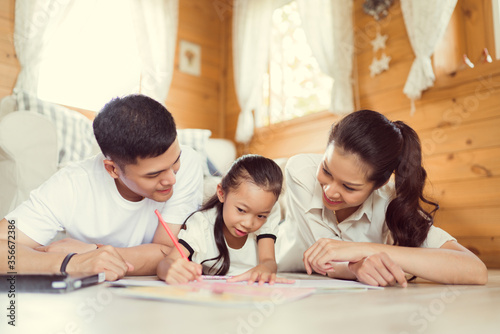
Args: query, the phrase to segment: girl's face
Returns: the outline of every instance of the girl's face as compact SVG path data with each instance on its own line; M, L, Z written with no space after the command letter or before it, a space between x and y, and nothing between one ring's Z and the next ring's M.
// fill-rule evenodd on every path
M217 194L220 202L223 203L224 235L228 244L231 248L241 248L244 244L249 233L257 231L266 221L276 201L276 197L272 192L266 191L251 182L245 181L239 185L237 189L232 189L225 193L220 184L217 187Z
M326 208L334 211L344 219L356 211L363 202L367 199L374 189L374 183L367 180L367 177L370 170L366 164L361 161L357 155L344 152L342 148L337 146L332 142L328 147L325 153L324 157L317 170L317 178L323 190L323 203Z

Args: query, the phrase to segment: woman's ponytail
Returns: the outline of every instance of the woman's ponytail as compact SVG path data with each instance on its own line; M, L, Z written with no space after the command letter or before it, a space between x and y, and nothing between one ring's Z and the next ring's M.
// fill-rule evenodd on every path
M421 145L417 133L410 127L401 121L397 121L392 123L398 128L401 133L403 140L399 158L399 162L395 170L395 180L396 196L390 203L387 209L386 216L386 220L388 227L392 234L395 244L401 246L419 247L424 241L433 222L433 214L440 207L435 203L424 198L423 191L427 174L422 165ZM430 213L421 207L421 202L431 205L435 208Z
M371 172L367 179L374 183L374 189L381 187L388 181L393 173L395 174L395 183L396 191L395 198L389 203L386 214L386 222L396 245L418 247L423 243L433 222L433 213L439 208L437 204L426 199L423 195L426 177L426 172L422 166L421 147L417 133L402 121L391 122L383 114L370 110L360 110L348 115L332 127L328 143L343 148L346 152L358 155L370 168ZM429 212L422 208L422 202L435 208Z

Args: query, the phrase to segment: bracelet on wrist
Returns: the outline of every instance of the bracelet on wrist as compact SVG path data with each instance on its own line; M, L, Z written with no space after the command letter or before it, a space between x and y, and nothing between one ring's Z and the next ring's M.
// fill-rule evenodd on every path
M77 254L78 253L70 253L66 255L66 256L62 262L60 269L60 272L65 275L67 275L66 268L70 260L73 256Z

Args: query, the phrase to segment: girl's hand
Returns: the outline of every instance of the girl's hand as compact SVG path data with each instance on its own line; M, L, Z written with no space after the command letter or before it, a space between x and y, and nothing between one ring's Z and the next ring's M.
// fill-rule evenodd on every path
M161 261L169 262L169 268L166 274L165 281L169 284L184 284L196 280L200 281L202 273L202 266L197 263L189 261L183 258L178 258L174 260L168 257Z
M333 267L331 262L357 262L367 256L371 255L371 251L365 247L363 247L363 243L358 243L335 240L326 238L320 239L307 250L304 253L303 261L308 274L310 274L314 271L323 275L333 271Z
M387 254L382 252L367 257L357 262L350 262L348 265L349 270L353 273L360 282L375 286L392 286L398 283L403 287L408 286L404 272L399 265L396 264Z
M255 267L242 274L233 277L227 280L227 282L231 283L233 282L248 281L249 286L254 283L258 283L258 285L262 285L265 283L269 283L269 285L273 285L275 283L286 283L284 284L294 283L294 280L290 280L285 278L276 277L276 273L271 271L265 264L260 264Z

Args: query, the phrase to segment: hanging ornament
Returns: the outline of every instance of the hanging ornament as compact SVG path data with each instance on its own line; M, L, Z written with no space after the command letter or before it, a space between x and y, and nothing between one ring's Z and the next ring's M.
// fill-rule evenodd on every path
M376 38L370 42L372 45L374 53L380 49L385 49L385 44L388 38L388 35L381 35L378 31L376 37Z
M393 1L394 0L365 0L363 7L365 13L374 16L374 17L377 21L384 18L388 15L388 8L392 5Z
M383 53L380 59L378 59L374 57L370 66L369 65L370 72L370 76L373 77L379 74L384 71L389 69L389 63L391 59L391 57L386 55L387 54Z
M388 38L388 35L381 35L379 30L377 33L375 39L371 41L371 44L373 49L374 55L372 62L369 67L370 72L370 76L373 77L379 74L384 71L389 69L389 63L392 58L388 56L383 52L379 60L376 56L376 52L379 50L385 50L386 46L386 42Z

